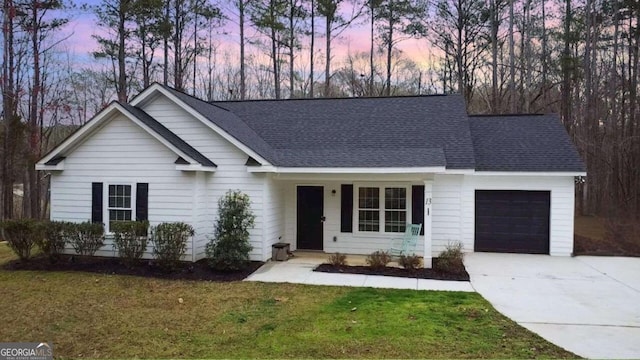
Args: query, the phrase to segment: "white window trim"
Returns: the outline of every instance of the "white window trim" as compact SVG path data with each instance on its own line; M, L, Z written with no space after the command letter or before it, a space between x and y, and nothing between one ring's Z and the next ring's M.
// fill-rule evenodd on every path
M133 222L136 218L136 202L137 190L136 183L114 181L109 183L103 183L103 218L105 230L105 235L113 235L109 227L110 223L109 218L109 185L126 185L131 186L131 218ZM124 208L119 208L117 209L128 210Z
M406 201L407 225L411 223L412 195L412 185L407 183L354 183L353 200L353 212L352 216L353 232L353 236L364 237L381 237L385 238L401 236L404 233L398 232L385 232L385 199L384 188L406 188ZM359 231L359 189L362 187L376 187L380 189L380 207L378 210L380 214L380 229L378 232L368 231Z

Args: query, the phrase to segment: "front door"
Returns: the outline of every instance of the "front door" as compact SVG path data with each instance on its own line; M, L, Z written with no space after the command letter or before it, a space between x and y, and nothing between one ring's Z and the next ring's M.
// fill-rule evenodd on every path
M297 186L297 249L314 250L323 250L323 226L324 218L323 213L324 211L323 206L324 188L321 186Z

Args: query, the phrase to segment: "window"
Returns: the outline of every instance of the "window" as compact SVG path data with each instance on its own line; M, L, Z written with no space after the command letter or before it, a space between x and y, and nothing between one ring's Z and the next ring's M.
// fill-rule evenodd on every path
M407 208L406 204L407 188L385 188L385 232L404 232L406 227L407 215Z
M114 221L123 221L132 220L132 185L108 185L108 205L107 209L108 213L108 220L109 228Z
M357 198L357 209L358 231L363 232L372 232L401 233L406 230L408 202L407 195L408 192L407 187L376 187L365 186L358 187Z
M379 209L380 199L379 188L371 187L361 187L359 190L358 210L359 214L359 222L358 220L359 231L379 232L380 226L380 216Z

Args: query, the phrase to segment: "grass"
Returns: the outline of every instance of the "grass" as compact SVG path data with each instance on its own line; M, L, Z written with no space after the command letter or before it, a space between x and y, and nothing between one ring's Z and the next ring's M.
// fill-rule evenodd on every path
M499 314L480 295L473 293L435 292L329 287L243 282L221 283L176 281L83 273L8 271L0 269L0 292L4 306L0 314L0 338L4 341L53 341L55 356L65 358L227 358L372 358L566 358L575 356L551 344ZM0 265L14 258L7 246L0 243Z

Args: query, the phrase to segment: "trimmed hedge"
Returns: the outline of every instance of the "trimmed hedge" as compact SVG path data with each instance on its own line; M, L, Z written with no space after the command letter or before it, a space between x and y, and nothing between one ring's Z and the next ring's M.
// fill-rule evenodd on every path
M9 246L20 259L24 261L31 259L33 249L43 236L43 232L42 223L36 220L30 219L13 219L0 222L0 228L3 234L3 238L7 241Z
M63 252L70 237L74 230L75 224L70 222L58 221L43 221L44 236L40 238L37 244L43 254L53 261Z
M74 224L69 234L69 242L75 250L77 254L93 256L104 244L104 225L100 223L83 222Z
M179 262L186 251L189 238L195 234L194 229L188 224L180 222L174 223L162 223L152 228L151 233L151 240L153 247L153 255L160 265L167 268L173 268Z
M129 263L141 258L146 250L148 241L148 233L149 225L148 221L119 221L111 223L111 230L114 235L114 245L118 252L119 256Z

